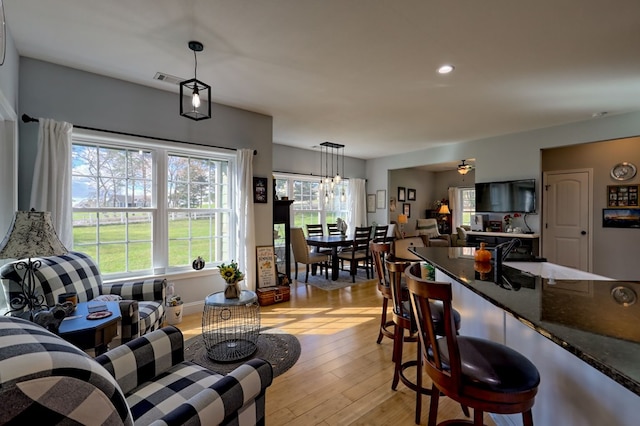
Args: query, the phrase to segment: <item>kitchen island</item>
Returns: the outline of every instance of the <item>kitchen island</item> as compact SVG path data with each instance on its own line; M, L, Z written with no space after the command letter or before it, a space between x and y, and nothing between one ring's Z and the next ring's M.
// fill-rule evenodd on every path
M558 267L558 276L554 276L553 264L539 264L545 272L542 276L510 267L508 262L504 262L502 276L496 278L491 267L474 264L474 248L419 247L411 249L414 254L436 266L436 280L452 282L454 294L453 304L462 314L461 334L485 338L510 346L528 357L541 372L541 384L533 411L535 425L637 425L636 406L640 401L640 302L636 302L636 296L640 290L640 283L616 281L579 271ZM520 424L517 416L494 416L497 425ZM572 270L578 279L568 279Z

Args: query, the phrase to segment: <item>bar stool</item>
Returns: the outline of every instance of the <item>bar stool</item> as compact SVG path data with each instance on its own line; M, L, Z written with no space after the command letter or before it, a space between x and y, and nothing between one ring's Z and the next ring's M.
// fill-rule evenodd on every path
M419 425L421 417L422 395L429 395L433 398L433 389L422 387L422 350L417 333L417 325L413 314L408 291L403 278L406 269L411 265L409 261L388 257L385 263L389 278L389 285L391 289L393 306L393 320L395 324L394 347L392 359L395 363L394 376L391 389L396 390L399 381L412 390L416 392L416 404L415 423ZM431 313L436 335L444 335L443 320L444 312L441 305L434 303L431 306ZM417 355L415 360L403 362L402 358L404 342L417 343ZM414 384L406 375L405 371L416 366L416 380ZM460 314L454 309L456 330L460 328ZM468 409L463 404L462 409L467 415ZM415 263L416 268L420 268L419 263ZM435 393L439 395L437 389Z
M370 250L373 260L374 267L378 279L377 286L378 290L383 297L381 319L379 333L376 343L380 344L384 336L393 339L394 337L394 330L391 329L395 324L393 320L387 319L388 303L392 299L391 290L386 277L386 270L384 261L390 252L390 243L382 243L372 240L370 243Z
M483 413L512 414L522 413L524 426L533 426L533 420L531 411L540 380L539 371L527 358L511 348L488 340L457 335L452 304L452 292L450 283L429 281L421 279L419 266L411 266L405 272L410 295L410 300L416 320L422 356L426 371L433 382L428 426L436 426L437 415L440 392L465 406L474 408L474 425L483 425ZM432 308L434 300L442 303L443 315L441 324L434 324ZM444 338L438 338L435 329L444 326ZM472 424L468 421L447 421L446 424Z

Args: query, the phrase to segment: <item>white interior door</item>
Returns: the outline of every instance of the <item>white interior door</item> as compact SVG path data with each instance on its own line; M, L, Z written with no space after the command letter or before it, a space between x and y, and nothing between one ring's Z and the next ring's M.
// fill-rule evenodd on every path
M591 254L592 240L591 236L592 224L592 201L591 197L592 177L592 170L575 170L563 172L545 172L543 177L544 183L543 199L544 225L542 230L543 236L543 255L550 262L585 271L591 271Z

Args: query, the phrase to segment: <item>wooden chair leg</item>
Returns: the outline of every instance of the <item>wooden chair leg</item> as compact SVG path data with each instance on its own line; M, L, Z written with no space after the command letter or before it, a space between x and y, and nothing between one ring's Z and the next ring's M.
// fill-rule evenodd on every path
M474 426L482 426L484 425L483 420L483 411L479 409L475 408L474 409Z
M438 408L440 393L439 389L434 385L432 385L432 389L430 399L430 405L428 422L428 426L436 426L438 410Z
M328 262L326 262L324 263L325 273L325 279L328 280L329 278L328 274L329 266Z
M297 281L298 277L298 264L299 263L295 262L295 278Z
M522 413L523 421L523 425L526 426L533 426L533 421L531 409L528 410Z
M418 391L416 391L416 402L415 423L419 425L421 420L422 393L422 371L423 373L422 364L422 357L420 343L418 340L417 345L417 362L416 369L417 367L416 378L416 384L418 388Z
M383 300L381 318L380 329L376 344L380 344L384 336L383 335L382 330L386 328L387 320L388 299L385 297L383 297Z
M404 329L396 324L394 332L394 344L392 358L395 364L394 371L394 375L392 383L392 390L396 390L399 380L402 361L402 349L404 333Z
M309 282L308 281L309 274L310 270L310 265L308 264L306 264L306 272L305 283Z

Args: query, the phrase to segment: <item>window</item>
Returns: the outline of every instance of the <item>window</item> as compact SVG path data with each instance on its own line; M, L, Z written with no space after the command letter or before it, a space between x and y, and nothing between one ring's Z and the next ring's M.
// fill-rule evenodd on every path
M286 196L295 201L292 206L293 220L292 226L305 228L305 224L330 223L335 223L338 217L346 220L348 216L348 181L344 180L334 186L333 191L325 191L320 189L320 178L278 175L276 179L276 193L278 197Z
M112 276L129 275L186 269L196 257L200 256L208 263L221 262L229 258L229 252L232 242L232 195L230 173L234 166L233 157L215 152L170 148L148 142L113 140L74 134L72 172L73 221L74 249L91 255L98 263L103 274Z
M458 218L458 224L470 226L472 218L475 213L475 188L458 188L457 192L459 196L459 205L461 206Z

